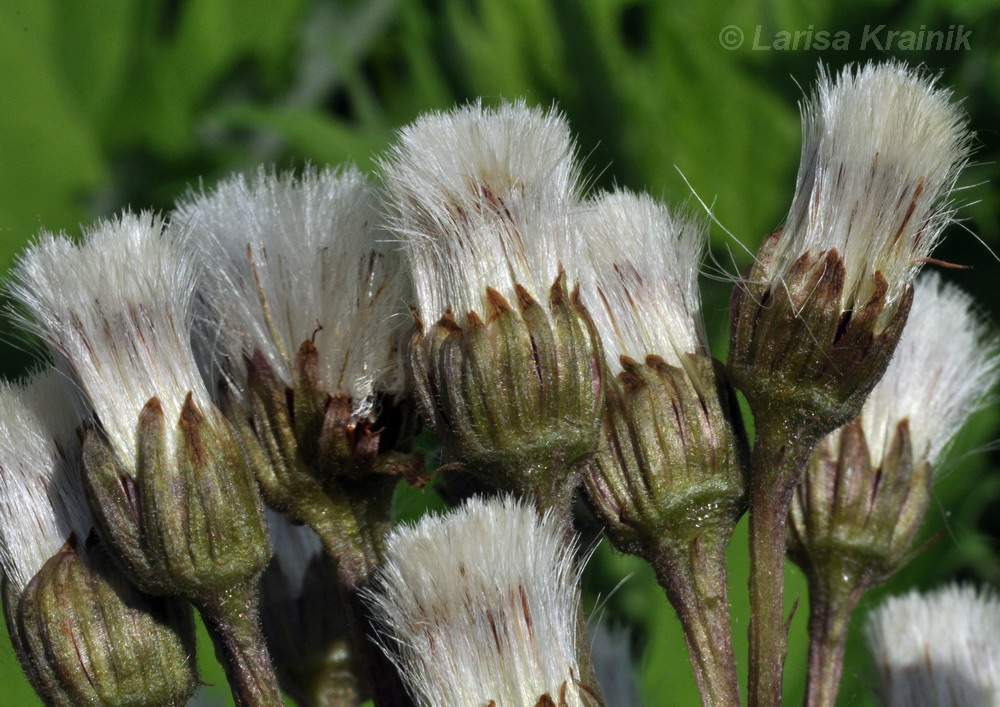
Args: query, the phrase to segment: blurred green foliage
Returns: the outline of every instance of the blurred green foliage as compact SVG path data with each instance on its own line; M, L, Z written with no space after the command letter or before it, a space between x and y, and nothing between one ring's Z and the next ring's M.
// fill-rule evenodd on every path
M397 128L423 112L468 100L526 97L530 103L560 105L577 131L589 181L597 188L616 184L642 189L697 210L702 199L718 221L705 286L705 310L717 357L725 354L725 309L732 275L747 263L762 234L779 224L792 194L799 147L797 102L813 80L818 60L837 68L849 61L896 57L945 72L943 79L965 102L982 145L963 182L964 227L955 227L938 255L947 261L977 265L977 271L948 272L997 315L996 257L969 232L995 248L1000 240L998 173L1000 169L1000 53L991 41L1000 28L1000 8L989 0L921 0L915 3L764 0L746 3L669 3L652 0L240 0L2 0L0 9L0 272L40 228L78 233L81 225L125 207L167 209L186 186L269 161L281 166L354 160L367 169ZM955 446L956 458L939 488L927 535L944 528L941 538L879 594L932 585L954 576L1000 583L996 538L1000 528L1000 478L997 451L983 446L996 437L1000 415L988 409ZM588 602L602 596L602 620L627 624L633 633L642 693L650 707L697 704L679 628L647 568L600 547L587 574ZM897 30L971 28L970 51L886 52L859 46L864 26L882 24ZM757 51L751 47L759 25L761 35L809 29L850 32L848 51ZM798 702L803 691L805 588L798 571L789 568L788 606L801 599L792 628L786 683L789 702ZM731 549L731 587L739 659L745 667L746 589L745 531L740 530ZM867 704L867 669L856 631L848 653L842 704ZM30 693L6 643L0 649L0 694L5 704L31 704ZM8 377L21 373L31 358L9 325L3 332L1 368ZM224 681L204 643L201 658L213 702L225 703ZM720 33L728 24L741 28L747 41L734 51L720 45Z

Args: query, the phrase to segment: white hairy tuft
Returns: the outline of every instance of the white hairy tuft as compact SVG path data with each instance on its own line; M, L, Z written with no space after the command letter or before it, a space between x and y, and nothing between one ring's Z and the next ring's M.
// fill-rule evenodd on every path
M145 212L137 215L130 213L97 224L86 231L79 245L67 237L44 233L17 261L12 292L28 311L22 322L26 328L39 334L62 358L82 389L122 463L134 470L136 459L136 427L140 411L151 398L158 397L168 425L175 425L189 391L199 410L209 410L209 398L193 355L190 338L192 300L196 276L194 262L184 253L158 216Z
M580 222L581 239L585 250L580 275L581 296L600 334L609 368L613 371L621 371L620 356L642 361L650 354L658 355L672 365L679 366L685 353L700 353L706 350L701 316L698 271L707 236L705 226L692 219L677 216L649 196L620 191L601 195L582 212Z
M877 464L891 444L899 422L908 418L914 458L934 463L940 458L950 442L966 422L984 403L1000 377L1000 340L978 311L972 298L956 286L944 283L936 273L928 273L918 279L908 320L893 358L882 380L876 385L862 410L861 419L872 460Z
M873 292L872 276L880 271L888 283L888 302L896 302L936 244L954 212L947 199L969 154L971 137L964 112L951 99L951 92L937 86L935 78L897 62L846 66L834 79L821 67L816 93L802 107L803 144L795 194L776 255L777 274L780 278L802 254L837 250L845 261L846 277L843 305L846 309L863 305Z
M950 585L924 595L915 592L888 599L868 616L866 630L868 646L877 670L881 703L891 707L919 707L925 705L944 707L991 707L1000 704L1000 600L992 590L979 590L972 586Z
M381 165L392 225L403 241L413 274L418 313L424 324L434 323L448 310L462 323L467 312L486 312L486 287L492 287L513 303L517 283L542 302L563 266L572 278L572 234L568 213L577 200L578 182L574 143L566 120L559 112L527 107L523 101L488 109L477 103L445 113L425 114L399 132L398 141Z
M574 548L565 542L561 526L550 512L541 517L529 506L509 498L488 500L475 499L444 515L426 517L416 525L394 529L387 543L387 562L378 574L368 598L373 606L376 620L389 637L389 652L417 703L425 707L444 705L533 705L546 693L559 704L583 705L576 655L576 632L579 570L574 561Z
M50 369L39 373L23 384L0 383L0 563L16 594L20 593L44 564L56 554L73 534L83 543L89 533L91 521L79 479L80 450L78 405L69 383L62 374Z
M265 508L274 560L291 587L295 596L301 595L306 574L312 562L325 551L318 535L310 527L292 523L287 516Z
M238 174L222 182L211 192L191 195L179 205L172 219L205 260L203 295L211 313L216 350L228 361L229 375L242 376L244 357L259 350L285 383L290 385L295 357L304 342L311 340L318 349L321 381L330 392L350 395L359 419L370 412L376 385L387 392L398 392L403 378L396 365L400 329L410 321L404 309L409 284L399 255L378 226L377 202L366 178L353 166L341 170L306 168L300 175L261 170L251 177Z

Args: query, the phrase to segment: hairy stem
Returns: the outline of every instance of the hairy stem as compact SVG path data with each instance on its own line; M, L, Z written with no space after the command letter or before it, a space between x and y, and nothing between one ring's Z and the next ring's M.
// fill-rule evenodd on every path
M651 562L656 573L657 579L677 613L682 625L689 656L704 706L727 706L740 704L738 681L733 645L729 607L725 553L729 532L723 537L698 537L690 544L661 547Z
M757 436L751 458L750 507L750 575L749 584L751 611L749 630L749 664L748 695L750 707L775 707L782 704L783 665L787 649L787 626L783 608L784 569L787 519L795 487L801 476L803 469L818 441L815 435L807 434L783 424L770 424L765 420L758 420Z
M284 705L261 628L259 616L259 598L255 581L228 591L216 600L197 606L215 646L217 658L224 667L235 703L238 707L279 706Z
M384 522L355 517L349 528L334 522L313 526L333 560L336 567L340 591L347 609L350 631L353 638L353 649L357 651L363 679L375 704L379 707L408 707L413 704L405 689L395 667L376 643L371 640L371 625L368 610L360 595L362 588L366 586L382 559L385 538L389 525L388 516Z
M558 518L566 534L567 542L575 536L573 516L573 503L576 490L581 480L579 469L561 459L551 459L535 462L529 467L519 469L509 477L517 481L516 488L517 495L532 503L539 514L552 513Z
M810 597L808 675L807 692L805 702L806 707L834 707L841 679L846 641L851 615L863 592L863 586L842 597L837 597L810 582Z

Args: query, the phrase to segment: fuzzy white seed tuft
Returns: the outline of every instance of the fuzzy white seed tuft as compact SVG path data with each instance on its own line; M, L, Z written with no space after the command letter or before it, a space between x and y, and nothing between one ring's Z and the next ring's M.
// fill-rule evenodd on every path
M945 283L935 273L928 273L917 280L910 314L894 356L882 380L875 386L862 411L861 421L872 459L876 464L888 449L900 421L908 419L914 458L935 463L941 457L949 443L973 413L983 405L1000 378L1000 340L976 309L973 299L957 287Z
M13 295L25 306L24 327L39 334L62 359L79 384L109 438L113 449L128 469L134 469L136 458L136 427L140 411L153 396L159 398L168 426L176 422L189 392L199 410L209 409L209 398L194 358L190 342L191 308L196 276L193 260L183 252L157 215L127 213L117 218L100 222L85 232L80 245L65 237L44 232L19 260L14 275Z
M282 380L290 385L295 357L304 341L312 341L318 349L321 381L332 394L343 393L352 399L358 419L369 414L376 386L387 392L398 392L403 380L396 361L400 329L410 323L405 311L408 283L396 246L386 242L386 234L379 227L377 205L369 182L355 167L339 170L306 168L300 175L259 170L253 177L238 175L225 180L209 193L192 194L179 205L172 219L206 263L203 296L209 309L211 347L227 361L227 373L239 377L243 371L243 357L260 350Z
M403 241L413 274L418 313L424 324L433 324L448 310L461 322L469 311L486 312L486 287L493 288L513 303L517 283L542 302L563 266L572 278L572 235L568 214L577 197L578 181L574 144L566 121L558 112L530 108L521 102L488 109L477 103L445 113L428 113L400 131L397 142L381 165L393 228Z
M511 499L476 500L444 515L426 517L416 525L395 529L388 540L387 560L369 595L377 622L388 636L388 650L417 703L425 707L441 705L534 705L547 693L557 704L584 705L576 656L576 632L579 570L574 561L574 549L565 543L561 526L551 513L540 517L532 508Z
M802 254L837 250L845 261L846 279L842 304L845 310L863 305L873 293L872 276L879 271L888 283L887 301L895 303L934 247L954 213L948 197L969 154L971 137L964 112L951 99L951 92L937 86L934 78L895 61L846 67L834 78L821 67L817 90L802 108L803 146L795 194L775 259L779 279Z
M706 349L703 332L698 284L699 267L706 240L706 228L694 220L677 216L649 196L620 191L601 195L586 207L580 214L580 233L585 249L580 275L581 296L599 332L610 371L621 371L620 357L624 355L641 362L650 354L658 355L674 366L680 366L685 353L703 353Z
M879 696L886 707L993 707L1000 704L1000 600L994 592L968 586L950 585L924 595L915 592L888 599L869 616L866 628L868 646L879 678Z
M79 481L80 446L78 435L78 404L65 377L51 369L35 375L24 384L0 384L0 563L17 596L45 563L56 554L73 534L83 543L90 529L91 520Z

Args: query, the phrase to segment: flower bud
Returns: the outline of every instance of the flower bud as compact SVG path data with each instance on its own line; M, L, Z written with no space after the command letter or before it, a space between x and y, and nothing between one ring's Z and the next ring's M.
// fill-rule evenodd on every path
M195 690L196 682L194 663L194 626L189 606L172 599L154 598L137 591L118 571L97 545L82 553L68 545L48 562L26 588L17 605L17 626L47 695L67 704L146 705L185 705Z
M585 479L587 494L615 548L649 560L682 623L704 704L727 704L739 702L728 610L725 552L734 528L745 507L745 443L736 402L721 366L711 358L704 340L697 279L707 231L695 222L677 217L648 197L622 192L600 196L581 219L588 266L581 277L581 289L600 335L606 358L608 388L601 440Z
M238 583L254 582L270 556L261 501L247 460L231 427L211 402L191 350L190 332L196 266L158 219L149 214L126 215L88 229L81 244L45 233L21 258L16 270L14 292L31 316L24 323L49 343L79 384L100 425L88 434L85 453L86 482L99 528L123 560L131 579L149 593L184 596L204 605Z
M599 197L584 218L583 231L590 261L582 285L585 302L600 333L608 372L608 392L602 439L586 481L589 496L607 526L608 535L618 549L649 558L662 550L664 543L686 547L698 537L725 545L744 507L745 442L734 396L727 383L724 370L710 357L703 335L697 279L706 233L697 223L679 218L648 197L622 192Z
M399 475L418 482L423 468L419 457L407 453L415 419L404 411L413 404L404 397L400 360L402 314L399 309L405 299L407 282L397 253L385 243L371 187L354 167L340 171L307 169L302 174L258 172L254 178L237 176L224 180L213 192L192 195L176 211L173 220L184 225L188 240L209 264L200 287L208 309L208 337L224 376L221 405L251 451L257 477L269 505L314 528L329 547L378 542L388 527L388 506ZM336 559L348 582L358 584L372 568L375 561L362 553ZM364 538L367 526L379 529Z
M842 602L885 580L908 560L929 503L934 468L952 438L982 403L1000 376L1000 343L976 312L973 301L958 288L943 284L935 274L918 279L909 320L893 359L884 376L872 392L857 420L827 437L815 451L793 499L789 528L789 553L808 575L813 591L822 593L830 601Z
M445 705L582 705L601 704L595 687L580 682L576 621L579 598L579 570L574 563L574 543L566 544L561 521L550 511L540 517L531 507L509 499L473 500L446 515L425 517L416 526L395 528L389 540L386 565L380 570L368 595L377 623L385 633L385 649L399 669L415 702L422 707Z
M91 521L78 479L80 460L78 403L63 375L47 370L24 385L0 388L0 562L4 570L3 592L8 631L26 673L40 696L50 704L170 705L184 704L195 688L193 623L189 609L175 602L145 596L123 578L96 542L83 543L90 535Z
M446 113L427 114L400 131L398 142L381 166L394 228L404 243L415 283L417 328L411 343L409 362L421 408L449 456L496 485L533 495L541 506L553 503L567 510L577 479L572 469L595 447L602 395L599 373L600 352L590 321L576 293L570 213L576 203L577 175L571 138L563 117L518 104L489 109L473 105Z
M933 248L953 214L945 200L967 158L970 135L963 113L931 79L896 62L845 68L835 80L822 71L816 95L803 108L803 147L795 196L784 226L766 238L750 271L734 292L731 306L730 369L736 386L744 393L759 423L791 426L815 438L851 421L884 371L905 323L911 296L910 282Z

